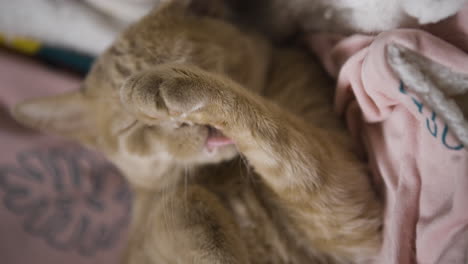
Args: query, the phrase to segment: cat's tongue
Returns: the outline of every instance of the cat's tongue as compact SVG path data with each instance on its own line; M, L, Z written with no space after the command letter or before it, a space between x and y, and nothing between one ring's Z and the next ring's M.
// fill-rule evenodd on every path
M233 140L225 136L222 132L217 129L210 127L209 128L209 134L206 143L206 147L211 151L216 148L224 146L234 144Z

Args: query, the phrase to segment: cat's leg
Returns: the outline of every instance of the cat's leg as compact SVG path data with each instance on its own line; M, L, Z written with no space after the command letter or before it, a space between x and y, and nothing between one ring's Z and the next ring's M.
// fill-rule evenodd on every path
M200 186L190 185L189 186L166 190L160 193L149 192L144 190L137 190L135 193L132 224L128 244L123 257L123 264L157 264L161 263L172 264L186 263L203 264L240 264L249 263L246 250L238 237L238 232L230 214L222 205L216 196Z
M331 131L324 131L287 112L268 100L250 92L233 81L218 75L209 73L192 66L172 65L163 65L153 70L130 78L122 88L121 97L124 106L139 119L150 124L164 118L210 125L220 130L234 141L239 150L281 200L281 204L287 207L299 229L303 229L303 235L312 239L319 249L348 258L361 260L375 255L380 248L381 206L375 196L366 173L360 162L340 143Z
M218 129L235 141L241 153L245 155L259 173L268 175L273 171L284 176L267 180L277 189L286 188L291 185L301 185L309 187L313 187L320 184L320 176L318 172L324 165L329 165L319 156L323 155L327 159L334 158L334 152L331 147L337 145L332 138L334 133L314 127L268 100L247 90L240 85L222 76L204 71L196 67L173 64L159 66L151 71L145 72L130 78L123 86L121 90L121 97L124 107L139 119L147 123L157 123L162 119L168 118L177 121L187 121L195 123L210 125Z

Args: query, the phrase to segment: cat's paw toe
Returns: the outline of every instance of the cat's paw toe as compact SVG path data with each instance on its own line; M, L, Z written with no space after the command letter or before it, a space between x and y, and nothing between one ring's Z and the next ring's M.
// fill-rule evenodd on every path
M196 81L191 79L185 78L176 78L169 80L162 85L160 91L162 97L168 110L170 115L175 117L182 116L186 116L199 110L206 106L208 100L206 95L200 87L197 87Z
M141 73L143 74L138 74L131 77L122 85L120 92L120 98L125 109L140 119L149 122L151 122L163 119L167 119L169 115L169 110L167 107L165 102L161 96L160 89L163 83L163 79L151 74Z

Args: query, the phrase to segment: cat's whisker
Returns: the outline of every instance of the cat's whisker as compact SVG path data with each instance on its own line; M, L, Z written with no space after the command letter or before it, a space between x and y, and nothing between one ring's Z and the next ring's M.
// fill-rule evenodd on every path
M184 166L184 180L183 178L184 182L184 197L185 199L183 200L187 203L188 200L187 195L187 191L189 172L189 168L186 166Z
M169 198L167 204L167 209L166 211L168 215L167 220L169 226L171 223L175 223L176 220L175 209L173 208L177 207L173 204L176 203L175 198L173 195L168 195ZM169 229L170 232L169 232L172 237L173 238L177 237L176 236L174 228L171 225Z
M247 160L245 156L241 154L240 153L240 158L241 162L245 168L246 169L241 169L241 171L245 171L247 175L247 179L251 180L252 178L251 179L252 172L251 174L251 169Z
M171 238L171 239L175 238L174 230L171 225L172 224L174 219L173 212L172 200L169 193L170 192L169 188L163 188L162 191L162 200L165 201L163 204L162 218L163 218L165 230Z

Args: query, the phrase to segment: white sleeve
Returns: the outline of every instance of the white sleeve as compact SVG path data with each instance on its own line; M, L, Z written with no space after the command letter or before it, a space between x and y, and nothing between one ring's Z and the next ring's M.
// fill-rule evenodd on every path
M0 0L0 33L12 36L22 36L34 38L45 43L69 48L95 55L99 54L110 45L122 28L122 26L112 21L108 18L87 5L81 1L57 0Z

